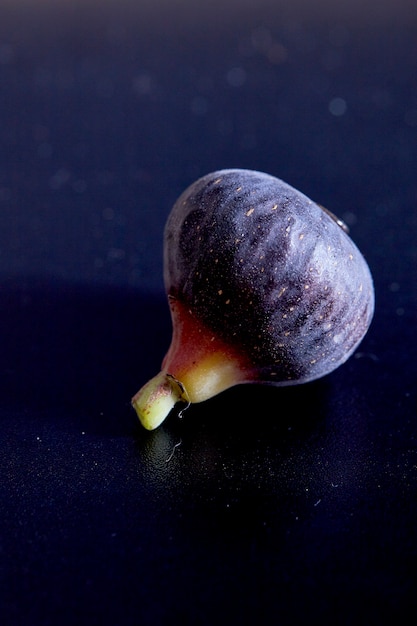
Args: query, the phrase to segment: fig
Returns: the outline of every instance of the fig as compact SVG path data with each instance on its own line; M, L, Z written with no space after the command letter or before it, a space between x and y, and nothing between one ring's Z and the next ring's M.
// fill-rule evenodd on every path
M374 309L374 291L372 277L366 261L347 233L342 221L285 182L269 174L251 170L227 169L208 174L190 185L176 201L166 223L164 234L164 279L172 320L172 342L162 363L161 372L144 385L131 401L143 426L151 431L158 426L177 403L189 404L204 401L234 385L242 383L257 383L281 386L305 383L327 375L346 361L362 340L370 325Z

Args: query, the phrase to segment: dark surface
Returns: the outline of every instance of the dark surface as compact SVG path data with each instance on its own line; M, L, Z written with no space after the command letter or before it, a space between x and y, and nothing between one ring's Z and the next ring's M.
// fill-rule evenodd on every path
M416 339L417 131L417 26L411 3L351 3L338 9L322 0L310 11L302 3L230 2L93 2L32 3L0 1L0 460L1 562L0 621L3 626L213 624L413 624L416 616L417 500ZM298 388L236 388L169 420L151 434L140 429L128 400L158 369L171 332L162 286L161 238L164 221L177 195L198 176L223 167L249 167L281 177L346 220L374 275L377 299L374 323L356 355L327 378Z

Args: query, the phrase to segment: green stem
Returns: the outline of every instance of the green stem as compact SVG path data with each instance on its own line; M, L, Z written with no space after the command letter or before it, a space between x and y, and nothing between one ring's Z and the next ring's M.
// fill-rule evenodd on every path
M168 415L177 402L187 402L188 400L186 392L182 384L169 374L164 371L162 371L146 383L137 393L132 400L132 404L142 424L146 429L151 430L156 429L164 420Z

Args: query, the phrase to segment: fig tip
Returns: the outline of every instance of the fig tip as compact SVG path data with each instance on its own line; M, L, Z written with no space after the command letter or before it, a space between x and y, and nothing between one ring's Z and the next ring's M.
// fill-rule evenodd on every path
M180 388L176 385L172 384L171 377L162 371L146 383L135 395L132 399L131 403L142 425L148 430L154 430L164 421L177 402L181 401L182 397Z
M186 392L182 384L173 376L164 371L164 370L152 378L133 396L131 403L143 427L147 430L154 430L159 427L171 411L178 402L185 402L189 404Z

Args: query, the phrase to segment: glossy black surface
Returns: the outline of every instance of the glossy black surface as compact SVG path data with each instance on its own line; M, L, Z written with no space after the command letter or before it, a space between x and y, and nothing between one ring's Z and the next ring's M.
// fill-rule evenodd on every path
M237 2L191 3L63 2L58 5L0 1L0 512L0 623L9 626L180 624L378 624L411 623L416 613L417 504L416 327L417 144L416 19L410 2L335 6L322 0L312 10L300 3ZM170 208L181 191L200 175L225 167L246 167L265 171L284 179L346 220L375 277L376 318L357 354L328 377L298 388L238 387L177 417L173 414L159 430L150 433L140 429L129 403L131 395L158 370L170 337L170 322L162 288L162 230Z

